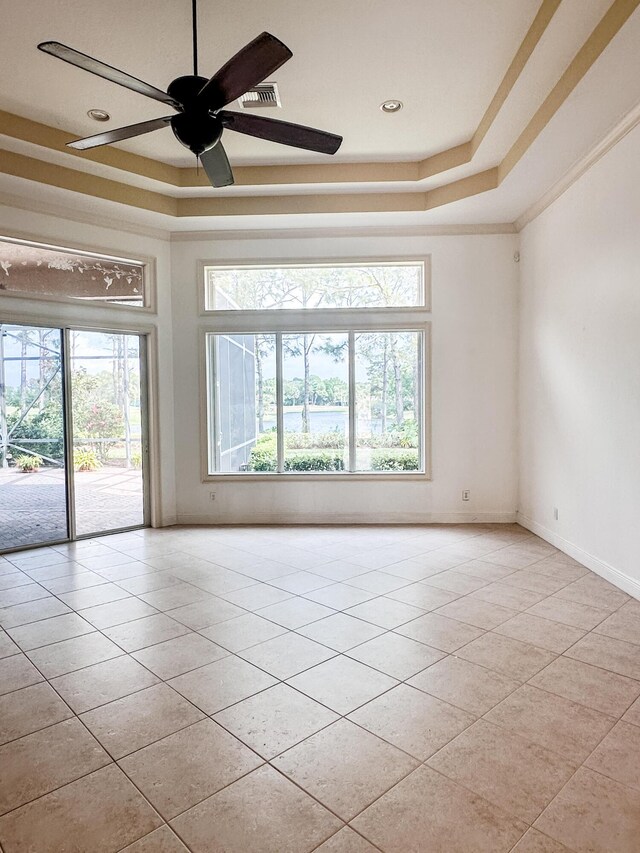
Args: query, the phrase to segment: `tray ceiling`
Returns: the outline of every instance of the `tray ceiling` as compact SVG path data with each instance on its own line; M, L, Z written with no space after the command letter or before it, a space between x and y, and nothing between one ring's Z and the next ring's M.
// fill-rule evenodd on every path
M44 39L60 40L161 87L191 68L189 0L165 0L151 5L140 0L108 0L82 7L60 0L48 4L46 18L38 0L25 0L5 13L12 31L3 48L0 90L0 189L29 191L37 182L73 195L89 195L155 215L183 220L301 214L417 213L449 206L454 216L464 198L478 194L487 207L513 171L510 186L529 184L515 179L534 155L539 196L604 136L605 132L640 100L640 0L399 0L395 4L330 0L313 6L286 0L199 2L200 69L211 73L257 33L267 28L291 47L295 56L275 74L284 107L264 114L341 133L346 139L337 157L327 158L227 132L224 142L238 182L224 191L209 188L169 129L80 156L64 148L68 139L162 115L166 108L38 52L35 44ZM379 104L390 97L404 101L404 109L394 116L381 113ZM113 120L99 126L85 115L90 108L107 109ZM521 191L520 213L532 199ZM509 196L509 212L520 203ZM492 221L504 221L497 209Z

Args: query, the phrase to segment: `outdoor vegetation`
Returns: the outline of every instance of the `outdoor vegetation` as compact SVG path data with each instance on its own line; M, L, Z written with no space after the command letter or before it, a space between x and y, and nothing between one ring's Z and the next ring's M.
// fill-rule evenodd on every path
M73 456L74 465L74 469L79 472L86 471L95 471L102 467L95 451L89 449L75 448Z
M64 451L64 430L62 409L61 364L59 348L60 334L57 330L27 328L14 332L6 327L3 333L5 374L11 364L17 365L17 380L12 385L5 380L5 392L0 403L0 423L7 423L4 431L0 427L0 467L4 460L24 470L19 461L32 455L40 460L40 467L48 465L62 466ZM74 466L77 471L96 471L102 464L126 465L128 446L129 463L135 467L131 445L139 431L140 420L139 399L139 377L132 368L137 366L137 361L124 352L123 335L110 335L112 351L106 357L110 369L89 372L82 359L74 356L74 337L79 333L73 333L71 360L74 445Z
M36 454L24 454L17 457L15 461L15 466L24 473L29 473L38 471L43 464L43 459Z
M284 471L342 471L349 468L349 335L343 332L301 332L282 335L284 452ZM356 470L367 471L415 471L421 469L419 433L420 381L419 334L408 331L364 331L355 333ZM418 305L423 297L420 265L380 265L329 267L208 269L208 306L223 309L299 309L384 307ZM268 332L248 335L255 374L255 434L244 471L277 471L277 442L275 433L277 414L275 367L276 335ZM229 423L233 422L232 389L223 390L231 407ZM238 439L226 443L238 445ZM233 383L230 375L223 380Z

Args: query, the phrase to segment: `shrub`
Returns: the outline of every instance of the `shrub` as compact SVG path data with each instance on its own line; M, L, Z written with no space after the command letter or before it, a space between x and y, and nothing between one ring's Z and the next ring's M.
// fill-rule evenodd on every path
M91 449L75 448L73 453L74 465L74 469L79 472L86 471L93 471L97 470L102 466L95 451Z
M277 456L275 447L267 447L257 444L251 451L248 463L248 470L260 472L271 472L276 471L277 465Z
M344 471L344 462L342 453L325 450L311 450L289 453L284 460L284 471ZM248 464L248 470L258 472L275 472L277 468L277 455L275 442L273 446L256 445L251 452Z
M248 462L247 469L251 471L266 472L271 472L276 471L277 465L277 440L275 432L269 432L259 436L254 446L251 451Z
M142 455L141 451L134 451L131 455L131 464L134 469L139 470L142 468Z
M314 437L313 446L331 449L340 449L346 447L347 442L345 434L336 430L331 432L318 434Z
M265 447L272 446L275 448L277 444L277 436L275 432L271 431L257 437L255 447Z
M381 433L375 433L360 435L358 437L358 446L372 448L415 448L419 447L417 422L412 421L405 421L399 429L391 430Z
M323 451L314 451L316 452L298 453L288 456L284 461L284 467L285 471L340 471L344 470L344 462L342 454Z
M392 447L397 446L397 441L396 441L393 433L386 432L384 433L372 433L359 435L357 440L359 447L378 448Z
M388 449L375 451L371 455L371 469L375 471L417 471L419 468L418 451L414 450L408 450Z
M398 446L405 448L418 448L418 426L416 420L404 420L399 430L396 434Z
M345 448L346 443L345 434L335 430L324 433L309 433L285 432L284 440L286 449L308 449L312 448L335 449Z
M25 473L38 471L43 464L43 459L36 454L26 454L18 456L15 460L15 466Z

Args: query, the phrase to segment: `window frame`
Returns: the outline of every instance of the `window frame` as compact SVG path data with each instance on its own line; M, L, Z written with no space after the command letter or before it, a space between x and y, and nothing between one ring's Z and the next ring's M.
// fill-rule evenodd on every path
M145 451L147 460L147 481L148 505L147 509L148 527L162 527L165 522L162 513L162 500L160 426L160 404L158 391L160 374L158 328L150 323L140 323L132 319L117 319L97 317L78 317L77 321L59 316L36 313L32 315L14 310L2 312L3 322L7 324L60 328L65 336L70 331L107 332L136 334L145 338L146 356L146 371L144 387L147 412L147 446Z
M431 254L406 257L397 256L358 258L319 258L295 260L290 258L223 260L198 260L197 265L198 301L198 316L222 321L230 315L241 315L250 323L262 320L267 312L269 317L284 318L289 315L302 311L309 313L316 311L329 312L334 315L344 311L365 311L384 316L390 311L412 311L431 312ZM423 303L410 306L385 306L370 308L343 308L342 307L297 309L211 309L206 307L206 268L217 267L224 269L248 267L288 267L293 268L310 267L394 265L414 264L423 264Z
M205 266L255 266L262 262L244 259L241 263L227 260L223 262L199 261L197 267L201 316L207 320L199 325L200 441L201 482L205 483L238 482L363 481L428 481L432 480L431 438L431 293L430 256L423 257L383 258L385 262L425 261L424 306L393 308L343 308L279 309L267 311L247 310L204 310ZM420 432L420 449L424 464L424 471L414 472L391 471L301 472L250 472L226 473L209 471L209 458L215 458L215 431L214 408L217 404L214 391L215 373L209 370L208 335L240 335L302 333L306 331L322 333L355 332L392 332L415 331L422 333L422 426ZM375 264L377 259L342 258L343 263ZM316 262L305 259L301 264L312 266ZM268 265L277 267L278 261L269 259ZM333 260L321 259L317 263L330 264ZM350 401L350 419L355 411ZM290 259L282 264L294 264ZM210 457L212 446L214 454Z
M38 303L59 303L78 306L88 309L130 311L140 314L157 314L157 290L156 261L154 257L141 255L136 258L125 258L115 250L75 242L71 245L60 245L53 242L44 242L42 238L20 232L4 232L0 233L0 242L12 242L37 248L80 255L112 261L140 265L143 270L143 301L141 305L134 305L121 302L101 300L87 300L61 294L37 294ZM34 301L34 294L22 292L0 290L0 299L13 299Z

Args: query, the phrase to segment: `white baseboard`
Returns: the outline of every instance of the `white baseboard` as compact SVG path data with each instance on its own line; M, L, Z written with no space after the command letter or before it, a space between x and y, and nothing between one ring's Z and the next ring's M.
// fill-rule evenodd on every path
M516 520L519 524L557 548L633 597L640 599L640 582L570 542L545 526L518 512Z
M514 523L517 515L513 512L505 512L421 513L397 513L389 512L372 514L371 512L363 513L313 513L253 512L247 516L224 517L199 514L186 514L177 516L177 524L186 525L264 524L285 525L319 525L362 524L366 525L419 524L441 523L446 524L481 523Z
M178 523L177 517L175 515L171 516L164 516L160 519L158 523L152 525L152 527L161 528L173 526Z

